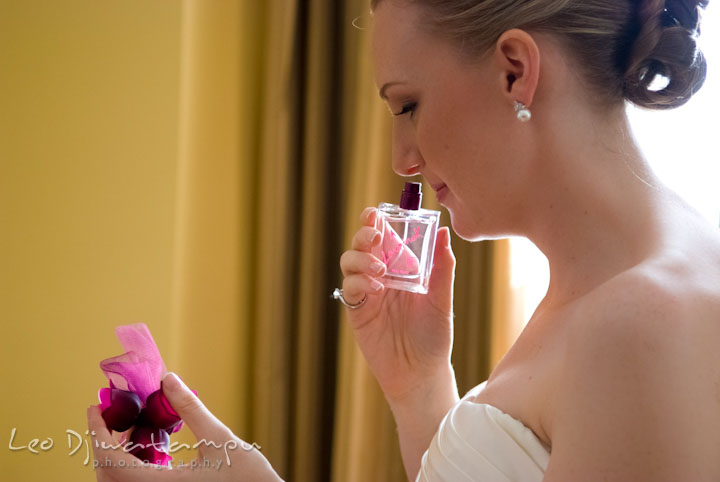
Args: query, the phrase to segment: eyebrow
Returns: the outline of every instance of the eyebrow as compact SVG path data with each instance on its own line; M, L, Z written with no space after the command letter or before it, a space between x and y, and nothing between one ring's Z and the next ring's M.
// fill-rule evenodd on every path
M394 85L404 84L404 82L389 82L384 84L381 88L379 92L381 99L386 100L387 100L386 89Z

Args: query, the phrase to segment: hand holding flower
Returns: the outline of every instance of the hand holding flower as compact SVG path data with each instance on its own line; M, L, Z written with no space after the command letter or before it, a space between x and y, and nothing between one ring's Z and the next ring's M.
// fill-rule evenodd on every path
M94 457L97 467L97 478L101 482L178 481L237 482L283 482L264 457L255 447L237 437L208 410L191 390L174 373L168 373L163 379L163 393L170 405L184 421L199 441L197 467L193 469L188 465L174 468L167 466L140 465L138 459L121 449L112 449L118 445L105 425L98 406L91 406L88 410L88 421L90 430L95 433L93 443ZM216 461L223 461L220 469L215 465L209 469L203 466L203 460Z
M151 480L222 481L277 481L281 480L265 458L255 447L241 440L204 407L194 390L190 390L175 374L166 373L165 365L147 327L143 324L117 326L116 333L126 351L123 355L104 360L99 365L108 378L110 387L101 389L98 394L100 405L88 408L88 422L93 440L94 465L97 469L97 480L122 482ZM169 451L171 434L181 429L184 420L198 439L198 460L185 466L172 467ZM112 431L123 432L130 430L129 442L124 433L121 441L114 439ZM212 468L206 467L205 460L211 462Z
M110 387L100 389L98 395L102 416L109 430L124 432L134 427L129 441L139 446L130 452L142 461L160 465L169 465L172 458L169 454L169 434L181 430L182 420L172 408L161 390L160 379L166 372L165 365L149 330L144 323L116 327L116 333L126 352L122 355L103 360L99 367L108 378Z

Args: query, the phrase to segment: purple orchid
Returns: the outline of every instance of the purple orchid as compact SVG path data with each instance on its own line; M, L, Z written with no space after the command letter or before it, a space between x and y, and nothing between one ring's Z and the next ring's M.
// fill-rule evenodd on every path
M141 412L142 408L142 403L139 397L135 393L115 388L101 388L98 394L102 416L105 421L108 428L115 431L124 432L133 426Z
M116 326L116 334L125 350L125 354L100 361L100 368L109 380L109 388L99 389L98 396L103 417L108 428L115 431L122 432L135 427L130 437L133 444L145 445L131 449L131 453L142 460L161 465L169 465L172 458L168 453L169 441L169 434L179 431L183 425L182 420L172 407L162 391L161 380L167 370L149 329L144 323Z
M171 433L175 432L178 425L182 423L182 420L172 407L161 389L154 392L147 398L145 407L143 410L143 418L149 422L152 426L160 428Z

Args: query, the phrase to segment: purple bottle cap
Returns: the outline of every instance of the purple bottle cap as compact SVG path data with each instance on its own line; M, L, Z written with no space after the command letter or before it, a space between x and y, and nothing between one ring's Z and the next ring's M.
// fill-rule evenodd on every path
M418 210L421 205L422 197L421 188L422 184L417 182L406 182L403 190L400 203L400 207L403 209L412 210Z

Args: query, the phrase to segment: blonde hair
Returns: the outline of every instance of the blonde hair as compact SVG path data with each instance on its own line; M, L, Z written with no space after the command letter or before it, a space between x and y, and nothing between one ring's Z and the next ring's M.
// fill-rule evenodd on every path
M701 9L707 6L707 0L403 0L423 8L424 27L457 42L461 53L477 58L491 49L502 33L512 28L549 33L561 41L566 51L576 62L577 67L594 94L588 93L588 98L597 98L600 104L615 104L625 99L641 107L656 109L666 109L683 105L703 85L706 74L706 60L695 43L700 32ZM659 89L652 83L659 76L666 78L668 84ZM375 9L383 0L371 0L371 9Z

